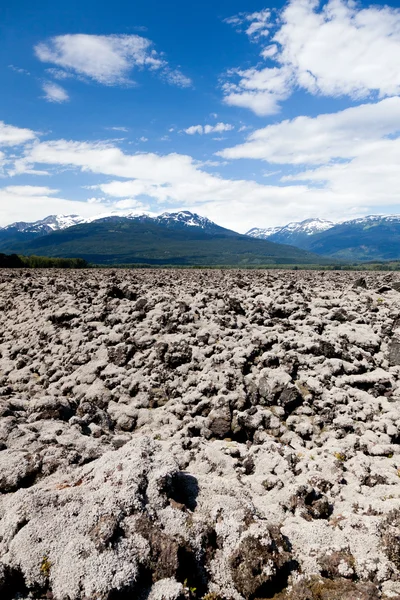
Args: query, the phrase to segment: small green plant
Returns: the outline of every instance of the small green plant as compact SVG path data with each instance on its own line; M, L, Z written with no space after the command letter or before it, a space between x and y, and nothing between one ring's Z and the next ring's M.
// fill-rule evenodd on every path
M52 564L48 557L46 556L44 556L42 560L41 566L40 569L41 573L43 574L45 578L49 578L51 568Z
M346 459L346 457L344 453L340 452L334 452L334 455L336 459L342 462L344 462Z
M186 591L189 591L190 595L194 595L196 593L197 589L196 587L191 587L189 584L187 579L185 579L183 585Z

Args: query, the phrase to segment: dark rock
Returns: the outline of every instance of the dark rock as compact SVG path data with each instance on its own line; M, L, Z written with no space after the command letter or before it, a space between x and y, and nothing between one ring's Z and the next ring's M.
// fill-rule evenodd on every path
M342 551L335 551L322 557L319 562L321 569L322 576L331 579L343 577L352 579L355 575L354 570L355 564L355 560L352 554L347 549ZM347 564L349 575L343 575L343 571L338 567L343 564Z
M283 390L279 396L277 403L284 408L286 417L290 414L303 403L303 398L298 389L294 386L288 386Z
M64 312L59 312L49 316L49 321L54 324L61 324L66 323L70 321L75 318L80 317L79 313L75 312L63 311Z
M164 361L166 365L170 368L176 368L183 364L190 362L192 358L192 350L188 343L184 341L180 341L178 342L174 342L170 344L167 351L164 356Z
M320 342L320 347L319 345L321 355L325 356L327 358L334 358L338 356L338 354L335 349L334 345L330 342L324 340Z
M231 430L231 414L230 410L228 406L224 406L211 411L208 417L208 427L214 436L221 439L227 437Z
M135 308L136 311L145 311L145 310L147 306L147 300L144 298L140 298L136 303L134 308Z
M249 475L253 473L255 468L255 465L254 460L252 456L247 456L243 462L243 467L246 475Z
M376 585L370 582L354 583L345 579L331 580L314 576L303 580L293 585L290 589L274 596L274 600L379 600L380 594Z
M61 399L57 398L45 398L35 402L27 411L30 416L30 421L49 420L55 419L67 421L73 416L74 412L68 400L64 398Z
M331 319L342 323L346 322L350 319L346 310L341 308L333 312Z
M364 277L360 277L354 282L352 287L355 288L359 287L365 289L367 289L367 285L366 281Z
M127 345L123 343L108 348L108 353L109 359L112 363L122 367L126 365L131 359L134 356L136 349L134 345Z
M231 556L230 563L233 581L238 592L247 600L251 598L264 597L263 592L265 588L270 592L277 586L281 585L280 578L287 579L291 558L288 543L277 528L270 528L270 541L249 535L242 540L237 550Z
M241 315L245 315L245 311L239 300L236 298L231 297L226 300L226 302L228 310L236 314Z
M115 285L113 286L107 290L106 296L113 299L115 298L120 299L124 299L125 295L122 289Z
M89 532L89 536L95 545L96 549L100 552L105 551L110 546L117 536L118 530L118 520L116 516L108 514L100 517L97 523ZM121 530L120 534L122 534Z
M400 365L400 340L396 339L394 339L390 342L389 347L389 362L390 366Z
M400 509L395 509L388 513L386 518L381 524L381 536L383 548L386 555L399 571L400 569Z
M327 519L332 513L333 509L326 496L321 493L310 486L300 486L296 493L290 498L289 505L289 509L294 513L297 509L300 510L300 514L305 520L322 519Z
M148 541L150 546L150 555L146 565L150 570L152 574L152 578L153 582L166 578L175 577L179 566L178 552L182 541L172 537L163 532L157 525L150 520L147 516L144 515L138 519L136 526L136 532Z

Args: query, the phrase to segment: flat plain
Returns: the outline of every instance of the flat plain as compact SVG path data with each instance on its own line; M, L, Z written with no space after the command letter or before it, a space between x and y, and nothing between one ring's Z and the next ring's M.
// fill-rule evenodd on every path
M400 598L400 294L397 274L303 271L175 270L4 270L0 273L0 592L3 599L106 600L146 599L151 600L252 600L266 598L285 600L367 600Z

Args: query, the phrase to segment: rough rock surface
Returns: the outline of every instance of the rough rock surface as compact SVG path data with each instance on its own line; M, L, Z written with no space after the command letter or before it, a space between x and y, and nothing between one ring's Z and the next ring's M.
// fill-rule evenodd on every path
M281 600L349 600L400 599L400 297L396 287L396 274L378 273L363 275L343 272L189 271L9 271L0 271L0 596L4 600L48 599L59 600L254 600L272 597Z

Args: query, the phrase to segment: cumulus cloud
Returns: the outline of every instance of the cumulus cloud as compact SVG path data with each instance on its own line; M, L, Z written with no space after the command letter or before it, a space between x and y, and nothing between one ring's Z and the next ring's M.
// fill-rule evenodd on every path
M240 78L238 83L226 82L223 86L223 90L225 94L224 100L227 105L249 108L258 116L262 116L275 114L280 111L280 103L284 100L289 97L292 91L292 71L286 68L264 68L260 70L253 68L245 70L238 70L231 71L231 75L236 76Z
M203 135L201 134L219 133L234 130L234 125L220 122L215 125L204 125L206 126L198 125L191 126L183 131L190 135L198 134Z
M59 85L55 83L51 82L45 82L42 86L42 88L45 93L44 97L48 102L59 103L67 102L69 100L69 96L65 89Z
M367 146L389 135L396 135L400 130L400 97L391 97L376 103L364 104L346 109L337 113L323 114L313 117L301 116L259 129L250 134L245 143L219 151L219 155L228 159L251 158L279 164L321 164L336 159L350 159L365 153Z
M150 40L138 35L105 35L67 34L54 37L35 46L35 54L41 62L54 64L59 68L58 77L63 73L94 80L98 83L111 86L132 83L130 76L131 71L136 68L147 68L151 70L158 71L172 84L184 87L192 83L180 71L171 69L165 59L160 54L156 52Z
M364 8L350 0L330 0L322 5L316 0L291 0L277 16L268 44L261 52L262 58L275 61L277 66L273 69L258 65L246 71L234 70L228 75L240 78L233 89L231 83L223 87L226 103L249 108L259 115L273 114L279 107L279 102L287 97L297 85L310 93L334 97L368 98L372 93L381 98L400 94L400 9L386 6L372 6ZM282 71L281 75L274 73L274 78L280 80L280 90L263 90L259 83L274 70Z
M34 131L25 128L21 128L6 124L2 121L0 121L0 146L14 146L18 145L23 144L31 140L35 139L36 135Z

